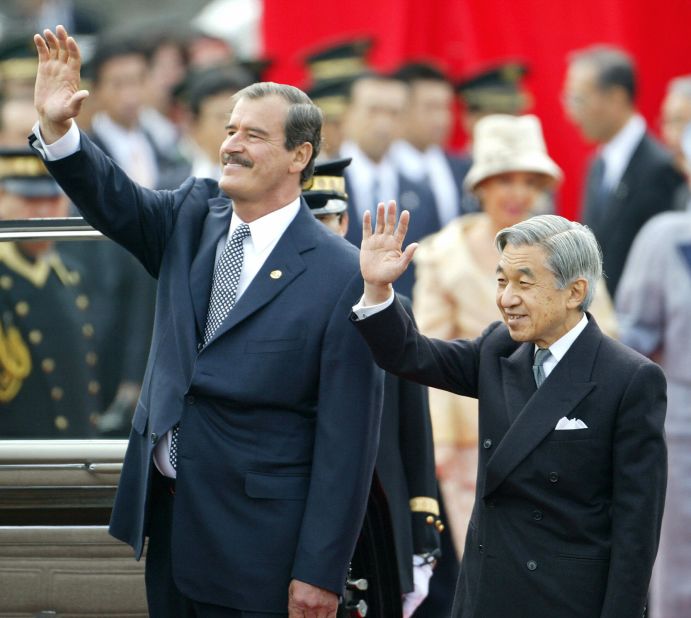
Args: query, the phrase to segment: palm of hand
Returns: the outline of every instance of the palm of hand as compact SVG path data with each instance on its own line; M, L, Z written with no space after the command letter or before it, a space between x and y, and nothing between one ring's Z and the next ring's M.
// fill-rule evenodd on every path
M406 265L401 263L402 252L400 243L394 236L383 233L376 233L368 238L364 239L361 246L360 261L362 276L367 281L379 285L383 285L393 281L401 275Z

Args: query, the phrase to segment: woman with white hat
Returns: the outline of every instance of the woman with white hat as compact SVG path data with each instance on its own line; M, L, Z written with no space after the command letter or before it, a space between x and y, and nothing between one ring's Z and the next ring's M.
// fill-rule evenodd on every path
M495 301L497 256L494 240L497 231L546 210L552 192L562 179L562 171L547 153L539 119L534 115L516 116L497 114L483 117L474 127L473 162L463 185L478 198L482 211L461 216L421 243L415 255L416 281L413 294L415 315L421 332L429 336L447 339L478 337L491 319L501 319ZM430 388L430 407L434 432L437 471L456 548L460 557L464 545L466 530L474 499L477 462L477 401ZM592 310L604 332L613 336L616 330L612 304L605 287L601 283Z

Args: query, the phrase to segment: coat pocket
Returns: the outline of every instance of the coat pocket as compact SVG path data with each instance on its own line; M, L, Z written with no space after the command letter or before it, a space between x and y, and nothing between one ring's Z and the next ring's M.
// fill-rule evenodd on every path
M302 350L305 346L306 340L304 337L299 337L295 338L277 339L255 340L247 341L245 348L246 353L251 354L277 353Z
M252 472L248 472L245 477L245 492L249 497L263 499L304 500L307 496L309 489L310 477L307 475L283 475Z

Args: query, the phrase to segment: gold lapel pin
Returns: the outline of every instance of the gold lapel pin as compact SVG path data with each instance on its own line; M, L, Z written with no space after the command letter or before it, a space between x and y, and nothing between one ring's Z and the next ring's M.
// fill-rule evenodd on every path
M281 270L272 270L270 273L270 277L275 280L276 280L282 277L283 274Z

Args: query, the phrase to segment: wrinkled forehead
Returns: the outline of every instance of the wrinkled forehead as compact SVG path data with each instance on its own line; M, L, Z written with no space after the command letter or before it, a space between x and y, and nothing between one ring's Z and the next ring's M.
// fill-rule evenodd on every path
M257 98L242 97L236 100L231 99L231 104L229 125L236 126L246 125L263 129L269 132L277 130L284 131L288 110L290 106L289 102L277 95L269 95Z

